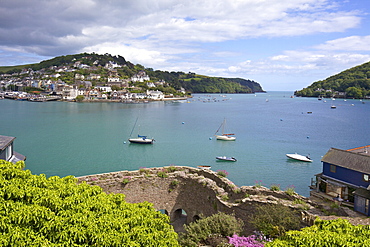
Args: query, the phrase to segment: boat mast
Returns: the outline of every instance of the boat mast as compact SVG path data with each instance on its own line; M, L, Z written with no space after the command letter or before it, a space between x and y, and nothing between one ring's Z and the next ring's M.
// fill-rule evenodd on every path
M134 125L130 134L130 138L131 137L137 123L138 119L138 117L137 117Z

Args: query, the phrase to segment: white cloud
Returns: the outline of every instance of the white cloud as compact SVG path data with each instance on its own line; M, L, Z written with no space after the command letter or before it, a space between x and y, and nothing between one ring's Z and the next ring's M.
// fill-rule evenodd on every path
M351 51L370 51L370 35L366 36L352 36L328 41L321 45L316 46L317 49L324 50L329 50L336 51L334 50Z

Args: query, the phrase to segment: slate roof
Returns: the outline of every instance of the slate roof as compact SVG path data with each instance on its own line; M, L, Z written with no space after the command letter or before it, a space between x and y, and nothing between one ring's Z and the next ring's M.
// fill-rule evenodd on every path
M5 149L8 145L9 147L10 142L11 144L13 140L14 142L15 137L12 137L0 135L0 151L6 150Z
M366 154L353 152L349 150L342 150L334 148L332 148L322 157L321 161L342 167L360 172L367 174L370 174L370 155Z

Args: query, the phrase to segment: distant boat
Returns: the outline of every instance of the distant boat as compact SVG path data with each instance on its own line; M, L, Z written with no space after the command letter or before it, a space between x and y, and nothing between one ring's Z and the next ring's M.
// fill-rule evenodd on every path
M153 143L155 140L151 138L147 138L147 136L139 135L137 135L137 138L130 138L128 140L130 143L143 144L153 144ZM132 134L135 128L136 124L138 120L138 117L135 122L134 126L130 134L130 137L131 137Z
M331 105L331 109L336 109L336 106L335 105Z
M220 156L216 157L217 160L228 161L232 161L233 162L237 161L237 159L233 157Z
M226 119L224 119L224 120L218 129L215 134L217 140L234 141L236 139L235 134L229 133L225 133L226 123ZM218 134L220 130L221 128L221 134Z
M212 166L204 165L198 165L197 167L201 169L210 169L211 167Z
M153 144L154 140L155 139L147 138L147 136L143 136L139 135L138 136L137 138L130 138L128 139L130 143L145 144Z
M296 153L294 154L286 154L287 157L291 159L302 161L308 162L312 162L313 160L308 156L306 156L300 155Z

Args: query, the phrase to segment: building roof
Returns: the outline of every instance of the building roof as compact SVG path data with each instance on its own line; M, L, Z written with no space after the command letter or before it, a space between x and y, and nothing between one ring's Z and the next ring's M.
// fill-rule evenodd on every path
M355 190L354 194L365 198L370 199L370 191L366 189L362 188L359 188Z
M15 137L6 136L0 135L0 149L1 151L5 150L6 147L10 145L9 144L13 142L15 138Z
M353 149L347 150L342 150L334 148L332 148L322 157L321 161L349 169L357 171L368 174L370 174L370 155L367 153L354 151L350 151Z

